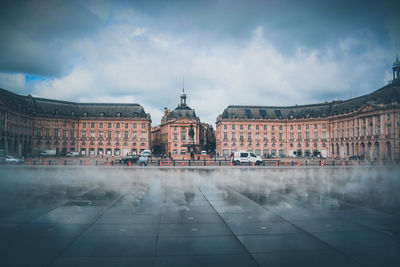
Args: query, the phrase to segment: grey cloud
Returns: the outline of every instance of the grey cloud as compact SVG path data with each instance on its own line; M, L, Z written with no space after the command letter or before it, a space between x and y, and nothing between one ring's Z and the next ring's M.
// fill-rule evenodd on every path
M77 56L73 52L72 46L74 42L82 38L87 38L100 29L102 24L101 20L78 1L63 1L65 0L51 1L28 0L26 1L9 1L1 2L0 7L0 34L4 39L0 44L0 71L17 72L27 73L48 76L61 76L66 71L73 58Z

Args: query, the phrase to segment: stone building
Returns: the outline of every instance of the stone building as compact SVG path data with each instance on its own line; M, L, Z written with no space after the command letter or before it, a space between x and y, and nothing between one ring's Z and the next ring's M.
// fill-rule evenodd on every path
M56 150L58 155L77 150L82 156L117 156L129 154L137 154L146 149L150 149L150 132L151 118L139 104L115 104L93 103L78 103L18 95L0 88L0 148L11 154L18 155L37 155L44 150Z
M173 158L195 158L202 150L206 150L208 148L209 144L213 142L213 129L209 124L201 123L199 118L196 114L194 109L190 108L186 103L186 95L184 89L180 97L181 103L172 111L166 108L164 110L164 114L161 120L160 126L152 131L155 141L158 134L159 136L160 153Z
M221 156L225 156L237 151L248 151L262 156L283 157L302 157L319 156L344 159L356 155L370 160L379 159L400 159L399 147L400 97L400 62L397 57L393 67L393 80L391 84L369 94L343 101L308 105L299 105L286 107L278 106L239 106L233 105L229 106L217 117L216 126L216 152Z

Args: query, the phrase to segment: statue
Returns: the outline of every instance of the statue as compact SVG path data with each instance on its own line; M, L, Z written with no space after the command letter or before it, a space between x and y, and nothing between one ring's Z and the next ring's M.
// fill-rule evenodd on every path
M191 139L192 141L194 138L194 134L195 134L192 123L190 126L189 132L189 136Z

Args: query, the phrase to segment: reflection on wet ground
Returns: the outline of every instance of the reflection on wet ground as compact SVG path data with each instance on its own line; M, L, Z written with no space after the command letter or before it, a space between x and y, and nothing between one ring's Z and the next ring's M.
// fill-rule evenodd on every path
M340 168L262 169L207 169L153 170L69 168L58 169L46 168L29 169L5 167L0 169L0 265L5 266L278 266L400 266L400 177L396 168Z

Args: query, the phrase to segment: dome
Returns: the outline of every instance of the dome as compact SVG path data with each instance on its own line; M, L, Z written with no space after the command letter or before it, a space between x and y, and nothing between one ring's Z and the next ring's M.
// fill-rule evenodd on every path
M398 56L396 56L396 60L393 64L393 68L397 68L400 67L400 62Z

